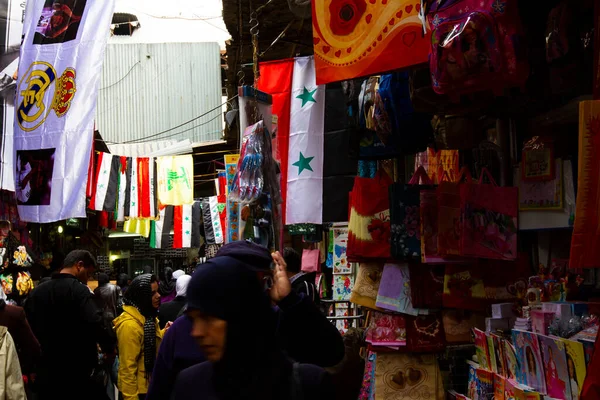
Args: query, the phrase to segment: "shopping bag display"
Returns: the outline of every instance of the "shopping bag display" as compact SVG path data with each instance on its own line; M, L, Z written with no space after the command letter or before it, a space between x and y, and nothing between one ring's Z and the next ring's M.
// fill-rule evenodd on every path
M392 181L385 171L379 170L374 179L357 177L350 197L350 212L347 254L348 260L352 262L368 259L390 259L390 209L388 191Z
M391 253L394 258L402 260L409 260L420 261L421 257L421 234L420 211L420 194L421 190L429 190L433 188L433 181L429 178L425 169L421 166L417 170L408 184L396 183L390 186L389 193L390 201L391 237ZM424 185L419 185L421 181Z
M462 256L509 260L516 260L517 254L518 208L519 195L517 187L498 187L487 169L483 167L479 184L468 183L460 187L461 210L460 235L460 247ZM483 176L487 176L492 184L483 184Z
M461 211L460 207L461 201L460 192L460 188L463 184L473 182L469 169L463 166L457 178L454 182L442 181L437 188L438 226L438 252L441 256L452 255L460 255L460 221Z

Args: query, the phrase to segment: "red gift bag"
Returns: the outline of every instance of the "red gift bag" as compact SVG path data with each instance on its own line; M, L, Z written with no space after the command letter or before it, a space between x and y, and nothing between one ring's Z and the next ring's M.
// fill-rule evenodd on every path
M438 252L440 256L453 255L460 255L460 230L461 202L460 189L463 180L467 183L471 183L472 179L469 169L463 166L455 182L442 181L439 185L437 189L438 223L438 234L437 238L438 242Z
M349 261L356 262L367 259L390 259L390 209L388 191L392 181L385 171L379 170L375 178L368 178L356 177L351 197L347 254Z
M479 184L469 183L460 186L461 211L460 238L461 255L465 256L506 260L515 260L517 256L518 206L518 187L498 187L487 169L483 167ZM492 184L482 184L484 174L488 177Z

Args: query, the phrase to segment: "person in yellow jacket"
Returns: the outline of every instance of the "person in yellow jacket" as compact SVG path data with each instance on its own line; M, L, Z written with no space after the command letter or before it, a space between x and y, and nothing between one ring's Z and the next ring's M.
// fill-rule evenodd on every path
M124 296L123 313L113 321L118 341L119 360L118 377L118 388L123 396L123 400L137 400L144 399L148 390L150 377L153 369L158 348L165 332L169 328L170 324L160 331L157 316L160 299L158 278L150 274L144 274L134 278Z

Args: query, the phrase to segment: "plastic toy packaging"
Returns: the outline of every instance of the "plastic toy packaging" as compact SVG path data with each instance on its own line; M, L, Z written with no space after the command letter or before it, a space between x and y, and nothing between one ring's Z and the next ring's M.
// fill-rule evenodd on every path
M245 129L242 147L240 157L236 174L231 184L229 196L230 200L246 204L252 203L258 200L262 192L264 186L263 167L264 162L263 149L263 138L265 131L263 120Z

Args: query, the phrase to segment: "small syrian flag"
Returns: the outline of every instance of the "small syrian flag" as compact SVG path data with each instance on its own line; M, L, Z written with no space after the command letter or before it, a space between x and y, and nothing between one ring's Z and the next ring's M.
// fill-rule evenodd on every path
M144 157L136 158L112 155L107 153L99 153L96 174L89 208L98 211L114 212L116 220L122 222L129 218L155 218L157 214L157 204L155 184L156 180L156 165L154 157Z
M89 208L93 210L100 211L114 212L117 204L117 192L119 179L120 161L120 157L105 153L99 153L97 165L96 178L96 184L93 191L90 203Z
M159 209L159 219L152 222L150 237L150 246L153 248L169 248L171 230L173 230L173 248L200 248L200 241L201 209L201 203L196 200L193 204L177 206L165 206Z
M325 87L316 85L314 57L302 57L294 59L294 67L292 80L291 95L289 141L287 165L286 222L287 225L304 223L322 224L323 196L323 159L324 137Z

